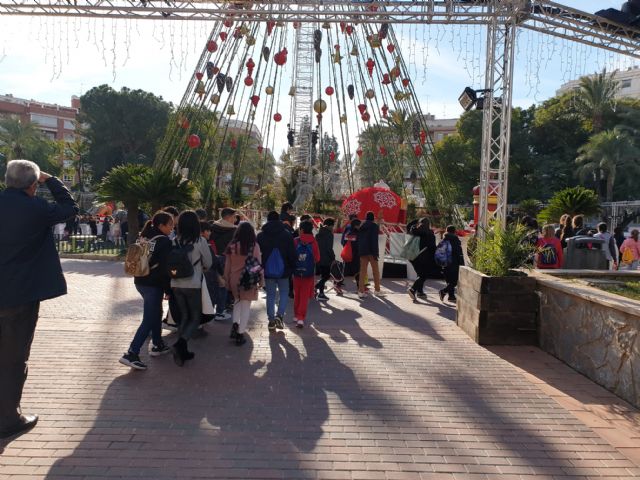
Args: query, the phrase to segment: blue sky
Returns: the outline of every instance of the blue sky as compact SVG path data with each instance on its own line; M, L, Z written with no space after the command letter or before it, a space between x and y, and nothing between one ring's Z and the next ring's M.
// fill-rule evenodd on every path
M179 102L211 27L209 23L143 22L138 23L52 18L0 17L0 93L65 105L69 104L71 95L79 95L93 86L106 83L118 88L123 86L145 89L175 103ZM454 118L462 113L456 99L465 86L483 88L484 30L480 27L446 27L396 26L396 32L402 39L401 49L411 66L409 70L423 110L439 117ZM603 53L599 50L524 31L519 35L514 84L514 105L527 106L553 96L557 88L564 82L602 68L626 68L637 64L629 59ZM566 0L565 5L592 12L600 8L619 7L621 0ZM276 155L285 145L283 132L273 145Z

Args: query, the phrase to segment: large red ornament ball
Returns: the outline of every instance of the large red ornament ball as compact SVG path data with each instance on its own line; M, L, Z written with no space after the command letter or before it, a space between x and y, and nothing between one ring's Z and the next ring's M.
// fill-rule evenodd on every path
M254 81L253 80L250 76L248 76L244 79L244 83L246 86L250 86L253 85Z
M257 149L258 153L261 153L259 154L263 153L264 147L262 146L258 146Z
M187 142L190 148L194 149L200 146L201 142L199 136L195 134L191 134L188 138Z
M217 51L218 47L216 42L212 40L211 40L207 42L207 50L212 53L216 51Z
M369 122L370 120L370 114L368 112L364 112L361 117L364 122Z
M410 83L410 80L408 78L404 78L403 80L402 78L402 82L403 86L407 87Z
M420 145L416 145L414 148L414 152L416 156L418 156L422 155L423 151L422 147Z
M334 91L334 88L330 86L328 86L325 90L326 94L330 96L333 95Z
M395 49L395 46L392 44L388 44L387 47L387 51L388 49L389 53L393 53Z
M277 114L274 114L273 118L275 122L280 122L282 119L282 115L279 113L275 113Z
M225 32L221 32L220 31L219 36L222 41L225 41L227 37L228 34Z

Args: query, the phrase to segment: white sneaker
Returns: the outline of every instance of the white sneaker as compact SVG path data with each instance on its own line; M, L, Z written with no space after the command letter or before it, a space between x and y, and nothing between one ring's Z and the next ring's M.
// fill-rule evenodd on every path
M376 297L383 297L387 295L387 293L383 291L378 291L374 292L374 294Z
M367 294L362 292L358 292L358 298L363 299L367 298Z
M214 316L214 320L217 321L223 321L228 320L232 317L231 316L229 313L225 312L221 313L216 313Z

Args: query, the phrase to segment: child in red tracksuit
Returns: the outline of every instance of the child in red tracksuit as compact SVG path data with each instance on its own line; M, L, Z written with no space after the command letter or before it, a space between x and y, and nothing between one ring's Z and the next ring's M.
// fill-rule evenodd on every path
M294 314L296 321L296 325L299 329L303 327L306 316L309 299L313 297L315 293L314 289L315 281L315 266L320 260L320 253L318 245L312 233L314 224L310 221L303 221L300 225L300 236L294 240L296 251L296 267L293 274L294 300Z

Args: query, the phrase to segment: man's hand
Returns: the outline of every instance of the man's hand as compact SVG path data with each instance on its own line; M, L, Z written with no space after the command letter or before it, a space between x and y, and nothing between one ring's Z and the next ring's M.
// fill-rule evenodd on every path
M42 183L46 182L46 180L52 177L50 174L46 173L41 171L38 180L38 182L42 184Z

